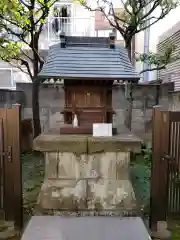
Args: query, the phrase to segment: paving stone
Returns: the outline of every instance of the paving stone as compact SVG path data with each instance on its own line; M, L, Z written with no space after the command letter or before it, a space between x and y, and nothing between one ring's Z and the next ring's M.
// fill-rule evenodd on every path
M151 239L141 218L137 217L126 217L122 218L118 217L98 217L94 216L84 217L77 217L43 216L33 216L30 221L22 236L21 240L79 240L103 240L107 239L120 240L151 240Z

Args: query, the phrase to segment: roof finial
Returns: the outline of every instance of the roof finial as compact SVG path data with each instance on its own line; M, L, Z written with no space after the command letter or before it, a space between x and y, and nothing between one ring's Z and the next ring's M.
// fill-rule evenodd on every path
M110 41L109 45L111 49L114 49L115 47L115 41L116 37L114 31L112 31L109 35L109 43Z
M66 48L66 36L64 32L61 32L60 35L60 47L62 48Z

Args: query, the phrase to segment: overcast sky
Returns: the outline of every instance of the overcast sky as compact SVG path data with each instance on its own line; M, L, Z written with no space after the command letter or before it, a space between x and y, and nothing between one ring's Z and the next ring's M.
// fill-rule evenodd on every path
M170 12L163 20L161 20L153 26L151 27L150 36L150 49L153 51L155 51L159 36L169 29L170 28L175 24L180 21L180 6Z

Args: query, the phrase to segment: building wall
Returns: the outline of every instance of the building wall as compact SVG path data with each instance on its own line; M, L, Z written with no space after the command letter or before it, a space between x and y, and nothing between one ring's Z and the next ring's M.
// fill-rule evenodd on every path
M52 84L44 86L44 85L41 86L39 95L40 107L40 114L42 129L44 132L51 128L58 128L63 122L63 115L59 114L63 110L64 104L64 93L62 85L55 86ZM146 127L151 125L152 119L152 106L157 104L157 85L138 85L133 87L133 96L134 100L133 102L132 131L139 133L144 133ZM115 124L120 132L127 130L124 124L128 103L124 95L124 85L118 85L113 88L113 93L112 102L113 108L117 114L114 117L113 123ZM17 84L17 89L24 91L25 98L23 106L23 118L31 118L32 114L31 93L32 85L27 83L28 84L19 83L21 84ZM159 103L168 109L171 102L171 97L168 93L173 89L173 84L165 84L161 86L159 94L160 94L160 98Z
M177 24L160 36L158 45L157 46L157 51L159 54L163 54L167 45L168 44L172 44L176 47L174 52L172 56L179 56L180 46L180 22L177 23ZM158 76L159 74L159 78L163 80L163 82L173 81L174 83L175 91L179 91L180 89L180 60L177 60L171 63L166 66L166 69L159 71Z
M15 80L13 79L12 66L8 63L1 60L0 61L0 89L14 89L16 84L15 85Z

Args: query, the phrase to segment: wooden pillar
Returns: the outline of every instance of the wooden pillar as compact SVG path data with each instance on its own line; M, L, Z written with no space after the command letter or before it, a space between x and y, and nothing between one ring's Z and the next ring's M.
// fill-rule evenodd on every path
M168 199L167 194L167 161L164 157L169 151L169 138L170 130L169 123L170 125L169 116L169 112L162 111L161 106L155 106L153 109L153 121L152 144L152 159L151 180L151 184L150 211L151 209L150 216L150 227L152 230L156 230L157 222L166 220L167 200Z

